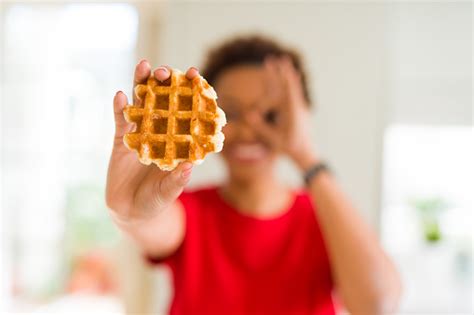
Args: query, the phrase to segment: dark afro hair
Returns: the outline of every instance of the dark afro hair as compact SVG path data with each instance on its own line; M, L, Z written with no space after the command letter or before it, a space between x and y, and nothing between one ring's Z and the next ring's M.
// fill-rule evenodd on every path
M303 64L301 56L294 50L283 46L270 38L259 35L249 35L251 36L236 37L222 43L213 48L208 53L204 65L200 71L202 74L211 85L215 84L218 77L223 71L235 66L245 64L262 64L267 56L289 56L296 70L300 73L301 77L304 96L308 104L311 104L306 74L303 68Z

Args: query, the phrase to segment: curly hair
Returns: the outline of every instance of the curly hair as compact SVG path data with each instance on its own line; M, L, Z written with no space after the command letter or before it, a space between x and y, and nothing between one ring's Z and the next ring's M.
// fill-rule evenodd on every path
M298 52L282 45L273 39L259 35L249 35L251 36L236 37L219 44L208 52L204 65L201 69L202 74L211 85L215 83L218 77L223 71L235 66L245 64L262 64L267 56L275 56L277 57L286 55L291 59L294 67L300 73L301 77L304 96L308 104L311 104L306 74L304 68L302 58Z

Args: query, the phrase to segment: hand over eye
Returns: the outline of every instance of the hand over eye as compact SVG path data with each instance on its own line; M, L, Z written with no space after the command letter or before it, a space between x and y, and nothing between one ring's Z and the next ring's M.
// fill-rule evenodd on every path
M296 161L300 160L302 155L313 155L310 136L309 113L307 104L304 94L300 75L294 67L290 58L285 56L283 57L270 57L266 59L264 65L266 80L268 82L267 93L267 97L264 103L259 106L258 112L250 115L250 125L261 138L265 142L275 149L279 151L287 154Z

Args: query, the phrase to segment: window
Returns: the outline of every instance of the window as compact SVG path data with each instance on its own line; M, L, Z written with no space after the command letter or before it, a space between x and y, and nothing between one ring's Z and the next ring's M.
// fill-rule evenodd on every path
M474 200L472 192L474 150L472 144L473 128L468 126L422 126L392 125L385 134L383 185L382 238L385 246L392 255L397 263L404 282L404 298L400 313L468 313L472 306L472 242L471 238Z
M18 298L36 301L54 294L64 287L64 281L74 256L93 246L107 246L117 237L108 216L103 195L107 163L111 148L113 131L112 99L116 89L129 87L134 64L138 22L137 12L133 6L125 4L31 5L13 5L5 6L2 20L4 53L2 115L2 170L4 218L2 228L6 231L5 256L9 259L3 272L7 282L7 293L13 292Z

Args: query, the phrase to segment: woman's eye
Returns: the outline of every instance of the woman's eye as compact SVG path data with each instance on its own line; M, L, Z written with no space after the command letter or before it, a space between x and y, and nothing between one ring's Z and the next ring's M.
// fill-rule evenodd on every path
M238 113L234 111L225 111L227 121L231 121L239 119L238 118Z
M232 106L223 106L221 107L224 111L226 116L227 122L239 119L239 112Z
M277 123L278 115L278 113L276 109L272 109L268 111L264 114L264 120L268 123L273 125Z

